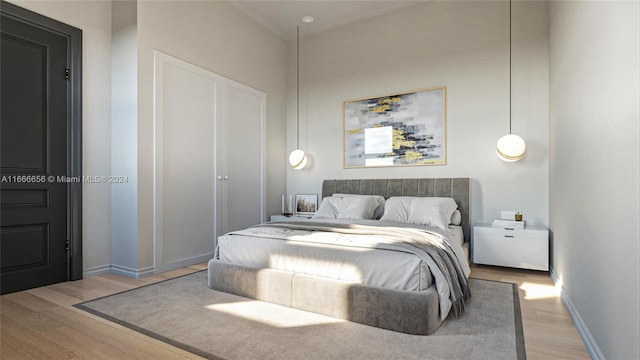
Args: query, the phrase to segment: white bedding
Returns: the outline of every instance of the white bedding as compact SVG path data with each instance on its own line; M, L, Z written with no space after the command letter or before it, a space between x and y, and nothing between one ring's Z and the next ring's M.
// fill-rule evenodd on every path
M283 229L263 227L258 229L248 229L237 232L232 236L227 234L218 238L218 254L221 261L239 264L255 268L270 268L313 275L395 289L414 291L425 290L433 284L433 277L426 263L417 256L408 252L378 249L357 246L364 235L350 235L320 232L310 233L306 231L298 231L288 235L288 240L282 240L277 237ZM462 245L464 240L462 229L458 226L449 226L449 231L435 230L447 237L455 251L464 252ZM468 268L468 255L463 255L466 262L462 268ZM261 231L261 237L255 238L255 231ZM395 223L386 223L391 227ZM373 223L381 223L373 219ZM332 220L338 222L345 222L338 220Z

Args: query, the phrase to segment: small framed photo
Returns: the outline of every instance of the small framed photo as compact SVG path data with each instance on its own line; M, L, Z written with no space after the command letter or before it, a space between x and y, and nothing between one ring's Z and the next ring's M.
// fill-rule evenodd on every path
M295 198L296 210L296 214L300 214L305 215L305 214L310 215L314 214L317 210L317 206L318 196L314 194L315 195L309 194L296 194Z

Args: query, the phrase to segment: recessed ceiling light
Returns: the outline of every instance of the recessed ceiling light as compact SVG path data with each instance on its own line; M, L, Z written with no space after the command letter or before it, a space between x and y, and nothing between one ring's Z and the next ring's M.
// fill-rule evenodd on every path
M311 16L304 16L302 19L303 22L308 23L312 23L314 20L315 19Z

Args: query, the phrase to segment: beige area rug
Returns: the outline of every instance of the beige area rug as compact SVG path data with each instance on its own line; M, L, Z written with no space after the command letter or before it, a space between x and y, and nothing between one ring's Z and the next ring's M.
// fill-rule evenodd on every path
M467 303L467 312L457 320L450 316L435 334L428 336L409 335L368 326L211 290L207 286L206 271L203 271L75 305L79 308L204 357L214 359L427 359L525 359L524 343L519 302L516 284L470 279L472 298Z

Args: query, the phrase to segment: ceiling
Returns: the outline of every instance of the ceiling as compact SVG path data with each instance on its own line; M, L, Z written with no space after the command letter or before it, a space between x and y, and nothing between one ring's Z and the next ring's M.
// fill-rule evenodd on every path
M372 1L366 0L282 0L261 0L256 1L234 0L226 0L231 4L285 40L296 39L296 26L300 24L300 36L314 34L368 18L380 15L423 2L425 0L397 0L393 1L377 0ZM316 20L309 24L302 22L303 16L311 16Z

